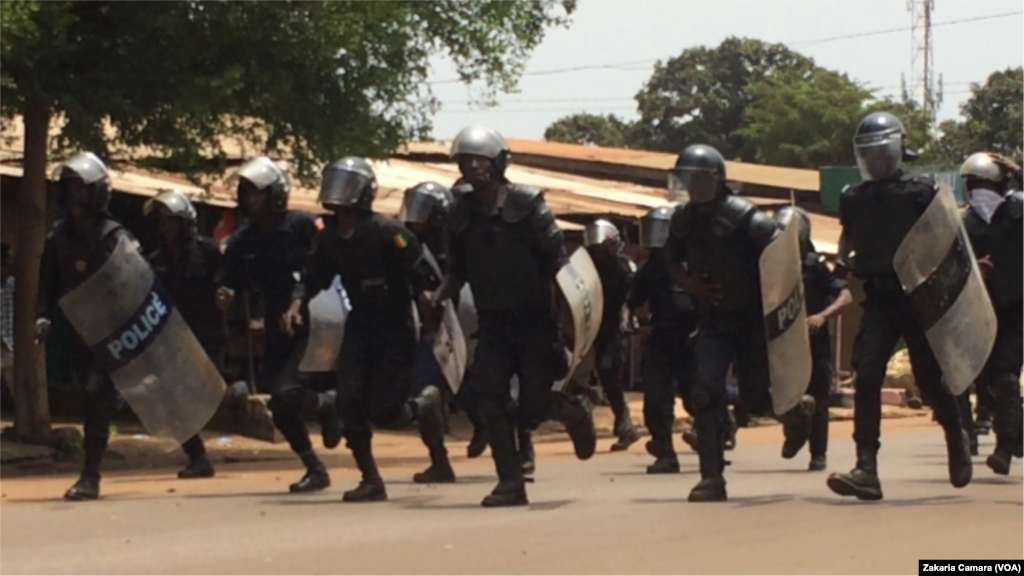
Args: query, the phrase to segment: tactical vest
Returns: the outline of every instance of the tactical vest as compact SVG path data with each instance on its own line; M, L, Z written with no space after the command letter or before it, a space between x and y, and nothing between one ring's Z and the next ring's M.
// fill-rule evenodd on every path
M883 278L894 279L893 256L903 240L934 197L936 189L934 182L925 178L904 176L885 183L865 182L846 190L843 195L840 208L846 239L853 253L852 262L854 275L862 279Z

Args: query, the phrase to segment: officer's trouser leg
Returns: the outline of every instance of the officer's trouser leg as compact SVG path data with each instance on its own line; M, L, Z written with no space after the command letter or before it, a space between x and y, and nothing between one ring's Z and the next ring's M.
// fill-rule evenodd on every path
M829 398L831 390L833 373L830 349L812 351L813 357L812 378L807 392L815 399L815 410L812 418L809 445L813 469L824 469L825 460L828 446L829 412Z
M672 435L672 430L675 418L674 409L677 388L673 373L671 360L657 344L649 340L645 347L641 369L644 383L644 403L643 408L645 424L650 432L656 457L675 457Z
M1024 321L1020 304L996 310L999 322L995 344L982 375L993 401L995 409L993 426L996 436L996 450L988 459L987 463L997 474L1009 474L1011 456L1023 457L1024 434L1022 430L1022 414L1021 393L1019 379L1024 361Z
M901 308L899 316L899 329L907 345L915 381L918 386L928 390L928 394L932 399L936 418L945 431L947 449L949 478L952 485L957 488L963 488L971 482L973 468L970 456L969 438L962 426L956 398L943 382L941 369L925 335L924 330L912 315L910 308Z
M182 448L190 461L196 461L208 458L204 443L199 435L195 435L182 444Z
M698 359L698 376L691 398L694 414L694 429L697 435L698 450L702 481L691 491L690 500L725 500L724 461L724 449L722 441L722 412L725 408L725 378L735 353L734 343L730 335L708 322L697 337L696 352Z
M875 306L865 305L860 330L855 340L851 364L856 374L855 397L854 439L858 449L858 468L861 463L868 464L866 457L870 456L871 473L875 473L875 456L880 447L881 389L885 378L887 365L899 338L899 332L887 309Z
M470 387L470 392L477 403L486 431L499 482L490 496L484 499L483 506L519 505L527 503L522 472L517 450L513 423L516 416L516 409L511 397L510 382L516 368L516 360L512 344L505 336L505 326L500 322L481 318L480 338L466 384Z
M610 335L600 342L600 347L597 351L597 370L602 389L607 399L615 417L615 433L620 436L629 424L630 418L629 410L620 381L621 363L618 346L618 338Z
M117 392L107 374L91 368L79 371L79 376L85 379L85 413L83 446L85 454L82 476L99 480L101 463L109 441L111 422L117 406Z
M290 341L273 338L268 336L268 346L274 340L282 347L272 351L268 349L265 368L268 372L267 377L273 379L270 408L275 425L285 438L294 452L301 457L314 451L303 415L317 408L319 404L317 394L305 387L297 381L297 373L298 365L301 360L301 348Z

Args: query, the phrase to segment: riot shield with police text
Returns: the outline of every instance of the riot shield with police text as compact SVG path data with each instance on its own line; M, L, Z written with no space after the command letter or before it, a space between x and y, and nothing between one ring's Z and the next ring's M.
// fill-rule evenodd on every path
M83 283L61 299L59 305L72 326L90 349L97 366L108 374L116 387L152 435L169 437L183 443L201 430L217 410L225 389L223 378L174 305L173 301L138 250L137 244L122 237L107 262Z
M766 333L770 386L773 408L775 415L783 415L797 405L809 386L812 370L812 359L806 315L798 225L794 220L763 250L759 263L764 320Z
M893 266L905 292L910 296L911 304L921 323L930 346L942 370L945 383L956 396L962 394L973 382L986 362L994 344L997 326L997 319L982 278L952 192L944 183L932 201L908 233L894 255Z
M460 321L460 316L454 304L451 300L444 302L441 321L433 342L433 353L453 394L459 392L467 366L467 344ZM443 277L440 268L428 247L423 245L424 257L439 278Z
M304 353L299 365L299 371L307 373L332 372L336 370L344 337L345 322L350 308L339 276L335 276L331 286L309 301L309 315L310 323L308 339Z
M573 333L573 346L570 352L572 358L567 379L571 378L574 371L594 344L600 328L603 314L603 289L598 272L588 252L582 247L574 252L569 261L558 273L556 277L558 285L571 313ZM554 384L557 391L567 383L563 380Z

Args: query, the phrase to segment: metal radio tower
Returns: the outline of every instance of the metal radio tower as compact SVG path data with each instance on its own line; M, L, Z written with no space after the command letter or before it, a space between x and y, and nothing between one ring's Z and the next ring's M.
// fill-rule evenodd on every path
M934 9L934 0L907 0L907 7L911 14L912 26L911 49L911 79L909 85L903 80L903 93L904 99L916 100L924 110L934 115L938 107L942 102L942 76L938 76L938 90L936 86L934 60L933 54L932 13Z

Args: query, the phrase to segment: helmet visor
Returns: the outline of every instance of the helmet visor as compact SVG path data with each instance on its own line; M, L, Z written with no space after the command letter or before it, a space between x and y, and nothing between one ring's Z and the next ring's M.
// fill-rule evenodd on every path
M714 199L717 193L718 185L718 177L714 172L707 170L698 170L683 168L678 168L670 171L668 177L669 199L676 202L689 201L700 203L708 202Z
M863 179L873 181L882 180L896 173L903 155L902 136L898 131L884 134L875 134L858 137L854 139L854 150L859 170Z
M436 198L432 196L413 189L405 190L403 202L399 214L399 220L405 223L427 223L436 204Z
M360 198L370 181L366 176L345 170L329 170L324 174L318 200L323 205L349 206L357 204Z
M639 240L641 248L661 248L665 246L669 235L670 227L670 221L662 218L644 218L640 220L639 231Z

